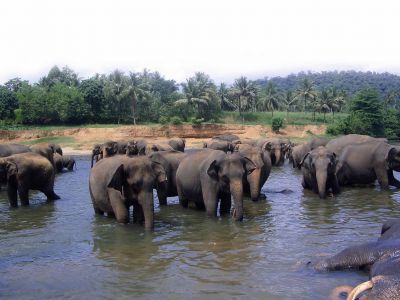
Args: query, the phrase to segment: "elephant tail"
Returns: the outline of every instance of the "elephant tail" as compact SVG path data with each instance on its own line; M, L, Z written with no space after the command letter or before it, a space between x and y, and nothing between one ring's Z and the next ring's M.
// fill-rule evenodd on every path
M364 282L355 287L350 293L347 298L347 300L353 300L357 299L358 295L367 290L371 289L373 286L373 284L371 280Z

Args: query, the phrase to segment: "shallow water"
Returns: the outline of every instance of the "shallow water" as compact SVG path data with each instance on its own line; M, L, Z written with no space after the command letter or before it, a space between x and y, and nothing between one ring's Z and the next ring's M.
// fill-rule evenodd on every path
M348 246L377 238L383 221L400 217L400 193L396 190L384 192L375 187L345 189L337 198L319 199L317 195L301 189L301 173L287 165L280 168L274 168L263 190L266 194L267 200L255 203L245 199L245 220L241 223L235 223L228 218L208 219L204 212L180 208L177 198L169 198L169 207L156 207L155 233L145 233L142 227L136 224L122 225L109 218L94 215L88 190L88 177L90 162L88 158L77 158L77 171L57 175L55 191L62 198L52 203L46 203L44 195L31 192L31 206L27 208L9 209L5 191L0 191L0 297L8 299L90 299L94 298L113 299L141 298L146 299L240 299L244 297L252 299L325 299L333 287L344 284L355 285L367 279L367 273L348 271L325 273L317 273L304 267L306 262L316 256L333 254ZM284 189L291 190L279 194Z

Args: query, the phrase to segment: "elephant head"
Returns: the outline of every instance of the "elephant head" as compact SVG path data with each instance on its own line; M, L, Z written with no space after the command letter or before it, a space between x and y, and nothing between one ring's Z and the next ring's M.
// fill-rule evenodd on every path
M321 146L307 153L303 158L299 164L306 176L312 178L312 188L319 194L320 198L326 198L326 191L330 188L332 188L333 192L336 193L336 188L337 182L335 173L336 169L337 160L336 159L336 154Z
M270 153L271 161L273 165L277 165L278 166L284 163L284 153L283 149L285 148L283 144L278 141L266 141L262 147L262 150Z
M220 191L230 193L233 199L235 207L232 214L235 221L241 221L243 218L243 177L252 173L257 168L253 161L236 153L228 155L227 159L219 160L214 160L210 165L207 172L210 177L216 179L220 184Z
M118 150L118 143L114 141L109 141L105 143L101 146L101 154L103 158L112 156L116 154L117 154Z
M62 149L60 145L54 143L50 143L49 146L52 149L53 153L57 153L61 155L63 155L63 153Z
M390 148L385 158L385 161L386 159L388 169L394 170L398 172L400 171L400 148L394 146Z
M96 163L101 157L100 158L101 154L101 146L103 145L99 144L95 144L92 150L91 163L91 169L93 166L93 161L96 160Z
M132 140L127 143L126 154L128 156L134 156L138 155L139 151L138 146L136 141Z
M7 160L3 158L0 158L0 184L7 184L7 183L11 177L17 174L18 170L17 165L14 163Z

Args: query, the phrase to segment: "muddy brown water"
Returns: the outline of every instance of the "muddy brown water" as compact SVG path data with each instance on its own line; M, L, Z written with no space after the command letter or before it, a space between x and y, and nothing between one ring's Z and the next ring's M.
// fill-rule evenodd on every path
M7 299L183 299L281 299L324 299L335 286L346 284L355 285L368 279L367 273L359 271L341 271L326 273L317 273L304 267L305 263L316 256L334 254L348 246L376 239L379 235L381 223L400 216L400 194L398 190L380 191L378 187L347 188L336 198L321 200L315 195L302 189L300 172L291 168L288 164L280 168L274 168L263 190L268 199L255 203L245 198L245 217L243 223L236 223L227 218L210 219L202 212L192 209L184 209L179 206L177 198L170 198L168 207L155 208L155 232L146 234L141 226L134 224L122 225L109 218L94 215L88 191L88 175L91 161L86 157L78 157L76 172L57 175L56 191L62 198L52 203L46 203L43 194L31 193L31 206L27 208L9 209L5 191L0 191L0 298Z

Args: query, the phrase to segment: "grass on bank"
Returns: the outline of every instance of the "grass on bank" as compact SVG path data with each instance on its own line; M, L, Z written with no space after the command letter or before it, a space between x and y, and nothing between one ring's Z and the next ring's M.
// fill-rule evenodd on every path
M32 145L40 143L45 143L43 142L50 143L63 144L68 146L69 145L74 145L76 142L75 138L70 136L47 136L49 137L44 137L32 140L28 140L20 142L22 144L28 145Z

